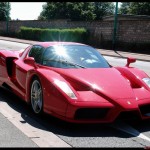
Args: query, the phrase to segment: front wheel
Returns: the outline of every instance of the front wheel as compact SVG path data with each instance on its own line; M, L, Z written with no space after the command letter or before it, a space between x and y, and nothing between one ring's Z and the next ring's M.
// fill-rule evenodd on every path
M41 114L43 110L43 93L42 95L43 91L42 93L42 87L38 79L36 78L32 81L31 88L30 96L31 100L31 105L33 112L37 114Z

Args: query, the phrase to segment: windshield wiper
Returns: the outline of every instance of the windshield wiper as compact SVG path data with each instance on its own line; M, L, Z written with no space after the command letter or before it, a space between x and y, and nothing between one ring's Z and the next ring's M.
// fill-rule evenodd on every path
M70 62L66 60L56 60L52 59L48 59L43 61L51 61L60 62L66 64L72 65L73 66L77 66L81 68L87 68L83 66L72 62Z

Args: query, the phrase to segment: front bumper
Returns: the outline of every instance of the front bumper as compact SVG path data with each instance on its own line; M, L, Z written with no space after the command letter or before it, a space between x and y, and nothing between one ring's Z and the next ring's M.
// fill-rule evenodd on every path
M68 108L66 112L66 116L65 120L70 122L79 123L111 123L115 121L116 119L127 120L141 120L150 119L150 99L144 99L146 100L142 100L138 101L138 104L136 108L125 109L119 106L115 106L109 102L107 103L100 104L100 103L95 104L86 102L79 102L74 105L68 105Z

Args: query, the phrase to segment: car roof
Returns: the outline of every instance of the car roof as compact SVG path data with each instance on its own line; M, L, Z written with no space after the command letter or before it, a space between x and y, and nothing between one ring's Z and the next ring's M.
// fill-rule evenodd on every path
M74 42L62 42L58 41L55 41L51 42L39 42L32 45L39 45L46 48L50 46L59 45L85 45L85 44Z

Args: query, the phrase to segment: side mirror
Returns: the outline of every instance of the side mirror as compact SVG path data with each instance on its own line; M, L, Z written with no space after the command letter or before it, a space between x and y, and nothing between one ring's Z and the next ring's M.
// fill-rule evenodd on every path
M32 66L35 66L35 61L33 57L28 57L24 59L24 63L28 64Z
M129 57L128 56L127 61L126 67L129 67L130 63L132 63L136 62L136 59L134 58Z

